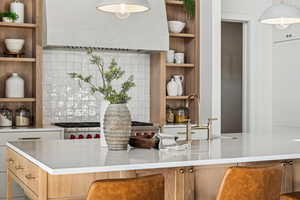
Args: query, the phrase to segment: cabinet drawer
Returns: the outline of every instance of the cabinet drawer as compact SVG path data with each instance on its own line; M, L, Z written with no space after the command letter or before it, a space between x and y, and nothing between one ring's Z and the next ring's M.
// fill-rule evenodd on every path
M7 159L7 165L10 171L14 173L24 184L34 192L37 194L39 185L38 186L39 174L39 168L35 165L26 159L22 157L15 152L9 149L8 148Z
M47 131L43 132L16 132L4 133L0 133L0 146L3 145L7 145L5 144L9 141L12 141L28 139L42 139L53 140L51 139L57 140L62 138L62 133L58 131Z

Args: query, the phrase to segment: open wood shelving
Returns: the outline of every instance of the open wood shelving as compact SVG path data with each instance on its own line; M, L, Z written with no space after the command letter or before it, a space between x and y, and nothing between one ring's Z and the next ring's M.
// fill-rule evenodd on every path
M170 37L186 38L195 38L195 35L194 34L186 33L170 33Z
M188 96L166 96L166 99L169 100L186 100L190 97Z
M34 98L0 98L0 103L14 103L29 102L34 102L37 100Z
M0 22L0 27L4 27L19 28L27 28L32 29L37 27L37 25L36 24L28 23L12 23Z
M200 1L195 0L196 7L195 13L195 17L188 18L185 10L183 1L177 0L166 0L167 16L168 20L177 20L186 22L186 27L182 33L170 33L170 49L172 49L176 52L183 52L185 55L185 64L166 63L166 52L157 52L151 54L151 69L150 67L151 74L150 78L151 82L150 93L151 98L150 105L150 117L152 122L162 125L166 125L166 109L167 105L174 108L186 105L189 95L194 94L199 95L199 75L200 71L199 52L199 21ZM173 75L184 75L184 82L183 84L184 92L183 96L167 96L166 91L166 87L167 83ZM190 117L193 123L198 122L198 101L192 101L190 104Z
M196 66L193 64L186 64L188 63L182 64L168 63L166 63L166 67L174 67L178 68L176 67L189 68L193 68Z
M0 62L32 62L30 63L36 62L36 59L34 58L22 58L6 57L0 57Z
M167 0L166 3L168 5L174 5L183 6L184 5L183 1L173 0Z
M22 2L25 4L25 23L10 23L0 22L0 96L0 106L5 106L14 111L21 106L24 105L31 110L33 117L33 126L37 127L41 127L43 122L42 113L42 48L42 16L43 0L27 0ZM13 73L17 73L25 80L25 98L5 98L5 85L6 79ZM4 40L7 38L25 39L24 49L23 47L24 57L19 58L11 57L3 57L3 55L5 48ZM0 10L3 11L9 10L9 6L12 0L0 0Z

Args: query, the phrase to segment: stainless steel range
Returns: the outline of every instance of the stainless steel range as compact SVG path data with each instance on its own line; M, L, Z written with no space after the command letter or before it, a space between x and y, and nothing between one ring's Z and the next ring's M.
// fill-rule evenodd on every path
M100 123L96 122L78 122L72 123L74 122L71 122L67 123L55 123L56 126L63 127L64 129L64 139L99 139L101 138L101 134Z
M68 122L66 123L55 123L54 125L65 128L64 129L64 139L100 139L102 135L100 127L100 123L96 122ZM132 124L132 135L135 136L149 136L147 135L153 136L159 130L159 126L155 126L151 123L133 121Z

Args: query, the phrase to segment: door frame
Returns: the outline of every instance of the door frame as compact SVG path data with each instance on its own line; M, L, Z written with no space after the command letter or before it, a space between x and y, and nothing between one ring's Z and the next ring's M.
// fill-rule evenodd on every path
M249 89L249 79L250 81L249 74L249 70L248 66L250 66L249 63L248 56L249 58L249 30L250 32L249 24L250 20L247 16L243 16L232 14L225 14L227 15L223 15L221 21L224 22L231 22L242 23L243 25L243 53L242 80L242 129L242 133L245 133L249 131L250 122L249 121L250 118L249 113L249 104L250 100Z

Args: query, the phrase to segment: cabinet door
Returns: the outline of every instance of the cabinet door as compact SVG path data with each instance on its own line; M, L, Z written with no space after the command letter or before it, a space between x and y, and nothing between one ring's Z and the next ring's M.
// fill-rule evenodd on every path
M47 131L43 132L19 132L1 133L0 136L1 134L0 141L0 146L5 146L7 142L7 141L11 141L31 139L46 139L48 140L55 139L53 140L62 139L62 132L58 131Z
M275 43L287 41L298 39L300 39L300 25L295 24L297 25L292 25L286 29L282 30L275 28L273 28L273 42Z

